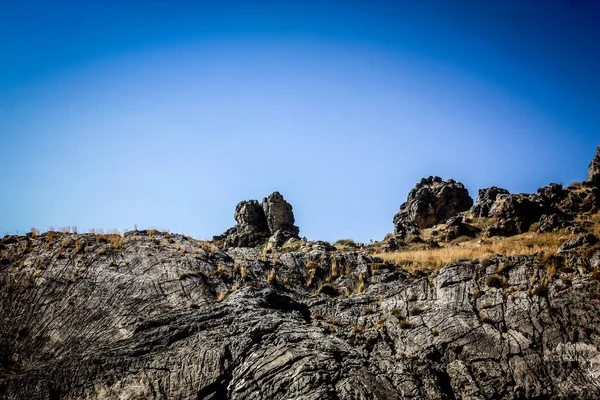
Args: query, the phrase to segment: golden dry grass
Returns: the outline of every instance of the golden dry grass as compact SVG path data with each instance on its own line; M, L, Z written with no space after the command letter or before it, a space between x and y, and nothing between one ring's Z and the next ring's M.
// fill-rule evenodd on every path
M388 253L379 252L372 255L402 267L410 272L432 272L449 263L464 260L480 259L499 254L506 256L515 255L528 255L542 252L547 255L554 254L560 245L576 235L562 231L549 233L541 233L529 232L511 237L501 238L485 239L480 243L475 239L459 243L453 246L446 246L434 249L426 249L422 248L402 250Z

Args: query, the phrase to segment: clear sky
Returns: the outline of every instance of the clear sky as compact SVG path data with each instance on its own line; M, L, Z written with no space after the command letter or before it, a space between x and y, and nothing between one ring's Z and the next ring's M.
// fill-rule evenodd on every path
M156 227L206 240L234 225L233 212L239 200L261 198L278 189L292 204L301 233L310 239L376 241L393 230L392 219L411 188L424 176L435 175L463 182L475 199L478 189L494 185L516 192L532 192L549 182L569 183L586 179L587 167L600 141L600 0L554 0L238 1L14 1L0 0L0 234L75 225L80 231Z

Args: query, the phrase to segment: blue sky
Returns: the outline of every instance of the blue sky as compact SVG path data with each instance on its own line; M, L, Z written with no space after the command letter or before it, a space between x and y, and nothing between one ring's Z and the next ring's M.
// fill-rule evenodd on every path
M292 203L301 233L310 239L376 241L393 230L392 219L411 188L424 176L437 175L462 181L475 199L478 189L494 185L516 192L531 192L548 183L582 181L600 138L600 1L505 0L234 2L0 1L0 167L2 171L0 234L75 225L81 230L157 227L206 239L232 226L234 206L243 199L260 199L277 189Z

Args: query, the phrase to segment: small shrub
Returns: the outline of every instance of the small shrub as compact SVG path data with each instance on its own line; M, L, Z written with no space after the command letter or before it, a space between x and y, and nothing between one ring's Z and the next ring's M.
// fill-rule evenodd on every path
M402 313L400 309L401 308L395 307L391 310L391 314L398 319L401 319L402 317Z
M439 332L438 330L434 328L434 329L431 330L431 332L432 336L436 337L439 336Z
M220 302L224 301L227 297L228 296L228 292L221 292L216 299L216 302L220 303Z
M356 287L355 290L356 293L361 293L363 292L365 287L365 283L364 278L362 272L358 274L358 282Z
M408 329L412 328L412 323L407 319L403 319L400 321L400 325L401 329Z
M506 282L504 278L498 275L489 275L486 279L486 285L489 287L496 288L500 289L506 287Z
M378 318L376 325L378 329L382 329L385 325L385 323L386 319L384 318L380 318L379 320Z
M343 322L342 324L341 320L337 319L333 321L332 320L332 325L335 326L339 327L343 326Z
M353 327L352 332L354 334L360 333L364 331L365 329L364 327L357 325Z
M423 313L425 311L418 306L414 306L409 312L409 315L412 316L417 316Z
M336 245L347 246L356 247L356 243L351 239L342 239L337 241L333 244Z
M325 319L322 314L317 313L313 315L312 314L312 319L317 320L323 320Z
M267 274L266 280L268 284L272 284L275 283L276 279L276 275L275 270L272 269L268 271Z
M533 289L533 294L539 297L547 297L549 292L548 285L545 283L541 283L543 284L540 284Z
M364 313L367 314L372 314L374 313L374 309L371 307L367 307L364 309Z
M329 284L323 284L319 287L318 292L318 294L323 294L334 297L335 296L339 295L339 293L335 287L333 285Z

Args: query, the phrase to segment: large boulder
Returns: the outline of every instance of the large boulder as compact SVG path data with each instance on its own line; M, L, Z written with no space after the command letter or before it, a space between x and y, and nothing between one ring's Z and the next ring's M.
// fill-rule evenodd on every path
M234 217L237 223L238 232L243 234L248 233L256 233L258 232L269 233L267 221L263 207L259 204L257 200L251 200L238 203L235 210Z
M483 217L485 218L490 217L490 211L496 200L498 195L509 194L509 192L505 189L494 186L479 190L476 203L471 210L474 217Z
M410 191L407 201L401 205L400 210L394 217L394 221L395 233L401 236L418 232L419 229L431 227L448 219L472 207L473 201L464 185L451 179L444 181L439 177L424 178Z
M597 186L600 186L600 146L598 146L595 157L594 157L589 165L588 172L588 182L592 183Z
M287 202L279 192L275 192L263 199L262 206L268 227L269 231L273 234L278 231L287 232L297 237L299 233L299 228L294 225L295 220L293 212L293 208L290 203Z

